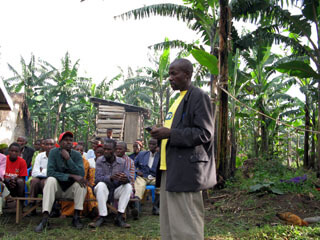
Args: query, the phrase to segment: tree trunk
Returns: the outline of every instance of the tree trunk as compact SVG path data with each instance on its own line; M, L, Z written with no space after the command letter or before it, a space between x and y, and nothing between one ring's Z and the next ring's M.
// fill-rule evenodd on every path
M255 128L255 126L253 126L254 142L254 147L253 151L254 149L254 154L257 159L259 156L259 151L258 140L257 142L258 136L259 138L258 132Z
M304 153L303 166L306 168L308 168L309 164L309 132L307 131L305 131L304 142ZM308 130L310 129L310 123L309 108L308 97L306 96L305 114L305 129Z
M291 153L291 139L290 132L288 132L287 139L288 144L287 147L288 145L287 152L287 163L290 168L292 162Z
M299 167L300 163L299 165L300 157L299 153L300 141L300 136L298 132L297 135L298 136L297 139L296 154L296 160L297 168L299 168Z
M224 180L228 178L230 170L229 168L227 152L228 117L228 96L226 93L219 89L219 118L218 149L218 153L219 171L220 175L224 178ZM219 0L220 7L219 36L219 83L222 88L228 90L228 44L227 40L228 34L228 0Z
M54 136L55 140L57 140L58 134L58 130L60 119L61 112L63 105L63 103L61 103L60 105L59 103L58 110L56 117L56 121L55 126Z
M316 160L317 164L316 162L317 167L316 168L317 172L317 176L319 176L320 178L320 135L318 132L317 137L317 158ZM320 131L320 80L318 80L318 122L317 127L319 133ZM319 69L318 68L318 73L320 73Z
M313 168L314 170L315 166L315 153L316 155L315 151L316 145L315 140L315 136L312 132L311 134L311 152L309 164L308 168ZM312 118L312 130L315 131L316 129L315 123L316 119L315 112L313 109Z

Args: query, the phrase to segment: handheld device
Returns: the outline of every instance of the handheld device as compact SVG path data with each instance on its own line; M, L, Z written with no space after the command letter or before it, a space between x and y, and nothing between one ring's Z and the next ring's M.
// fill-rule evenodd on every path
M149 132L153 129L149 126L150 127L146 127L145 130Z

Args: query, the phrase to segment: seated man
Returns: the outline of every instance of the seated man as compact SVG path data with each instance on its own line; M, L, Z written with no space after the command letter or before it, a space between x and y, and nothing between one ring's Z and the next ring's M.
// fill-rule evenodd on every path
M127 167L129 172L130 179L130 183L132 186L134 192L135 171L134 161L125 154L125 153L127 150L127 145L125 142L121 141L118 141L116 145L116 156L124 159L126 162Z
M48 224L49 213L51 212L53 204L56 198L70 198L74 199L75 209L72 224L75 228L80 229L84 227L80 221L80 213L83 208L84 200L87 192L86 181L83 177L84 175L84 170L82 157L80 153L72 149L73 135L71 132L65 132L59 135L59 148L52 149L49 154L48 161L47 175L48 177L43 190L43 198L42 207L43 217L41 222L35 229L36 232L42 232Z
M44 152L39 153L36 157L32 171L32 177L30 187L30 197L37 197L38 195L43 193L43 190L47 176L47 169L49 152L54 148L55 141L52 139L46 139L45 141L44 139L44 144L43 149L44 147ZM32 207L36 203L30 199L29 203ZM36 212L34 210L33 214Z
M96 185L94 189L95 194L98 202L99 217L97 221L89 226L94 227L98 227L102 225L108 213L106 203L108 202L106 201L113 202L113 199L119 199L118 206L118 213L115 219L115 224L120 227L127 228L131 226L125 223L124 219L122 215L124 213L130 199L130 196L132 192L132 187L130 183L130 179L128 170L124 159L115 157L116 143L113 139L108 139L104 145L104 156L102 156L97 159L96 166L95 181Z
M24 136L19 136L17 139L17 143L20 145L21 149L21 157L26 161L27 167L28 168L32 167L31 166L32 158L35 151L34 149L26 145L27 143L27 138Z
M77 144L74 150L79 152L82 155L84 168L85 172L84 178L87 182L87 192L86 199L91 200L96 200L96 199L93 193L93 189L95 178L95 170L94 168L90 168L90 166L89 162L85 159L84 154L83 145ZM86 201L84 204L84 209L82 212L83 215L86 216L96 217L98 215L97 210L98 212L97 205L98 205L96 201ZM63 218L67 216L72 216L74 213L74 203L69 201L62 201L61 204L61 217Z
M137 140L136 140L133 145L133 153L129 155L130 158L134 160L135 160L136 157L142 149L143 145L141 141Z
M149 151L141 151L137 156L135 160L135 164L136 170L137 175L135 183L135 196L141 200L143 198L146 186L147 185L155 185L156 181L156 170L158 165L159 159L159 154L156 150L158 145L156 139L151 138L149 142ZM152 213L155 215L159 215L159 190L157 189L154 203L153 204ZM141 206L137 206L139 211L140 207Z
M15 142L9 146L9 147L8 151L9 155L7 155L6 162L6 168L4 176L4 182L6 186L10 192L11 196L18 197L24 197L25 182L25 178L27 175L27 165L24 159L20 157L19 157L21 148L19 144Z

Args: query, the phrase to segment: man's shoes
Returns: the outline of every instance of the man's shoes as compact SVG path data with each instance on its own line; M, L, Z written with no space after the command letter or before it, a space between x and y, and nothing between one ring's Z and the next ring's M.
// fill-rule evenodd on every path
M43 218L40 223L34 230L35 232L40 233L46 228L50 225L49 224L48 218Z
M134 220L138 220L139 218L139 211L135 208L134 207L131 211L131 215L132 215Z
M157 206L153 206L152 210L152 214L155 215L159 215L159 208Z
M122 216L122 213L118 213L118 214L115 219L115 223L114 221L115 225L116 225L122 228L129 228L131 227L129 223L128 225L124 220Z
M72 223L73 227L75 227L77 229L82 229L83 228L83 224L81 222L79 217L73 217Z
M89 227L94 228L96 228L102 226L102 225L105 221L105 218L101 216L98 217L100 218L96 219L98 220L89 224Z
M159 210L160 200L160 196L159 194L155 194L155 199L153 204L152 213L154 215L159 215Z
M134 203L134 207L131 211L132 217L133 215L134 220L138 220L139 219L140 209L141 211L141 206L140 199L139 201L135 201Z

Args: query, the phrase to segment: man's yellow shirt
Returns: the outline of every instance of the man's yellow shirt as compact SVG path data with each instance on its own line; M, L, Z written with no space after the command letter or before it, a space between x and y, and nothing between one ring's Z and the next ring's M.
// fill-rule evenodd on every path
M178 97L170 108L167 114L165 119L164 126L165 127L170 129L171 128L175 113L185 95L186 95L187 91L187 90L180 92L180 96ZM161 153L160 170L167 170L166 159L166 144L167 146L168 139L162 139L161 144Z

